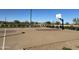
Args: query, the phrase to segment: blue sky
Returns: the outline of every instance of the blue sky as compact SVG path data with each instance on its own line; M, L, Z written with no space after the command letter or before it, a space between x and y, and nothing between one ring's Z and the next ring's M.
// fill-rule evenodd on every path
M33 9L32 12L32 21L44 22L47 21L55 22L56 20L56 14L60 14L58 13L62 14L62 19L63 17L65 24L67 22L72 23L73 18L78 17L79 17L79 9ZM0 9L0 20L3 20L4 21L5 16L7 19L7 21L19 20L22 21L29 21L30 13L30 9Z

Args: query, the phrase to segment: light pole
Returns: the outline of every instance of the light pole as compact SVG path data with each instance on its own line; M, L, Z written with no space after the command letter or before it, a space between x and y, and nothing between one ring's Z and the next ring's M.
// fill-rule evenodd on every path
M2 50L5 50L5 46L6 34L6 16L5 19L4 26L5 24L4 33L3 42L2 46Z
M30 23L29 27L32 27L32 9L30 9Z

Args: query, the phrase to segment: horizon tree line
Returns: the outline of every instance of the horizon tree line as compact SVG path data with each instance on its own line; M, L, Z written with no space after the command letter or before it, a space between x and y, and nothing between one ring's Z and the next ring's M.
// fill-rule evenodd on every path
M15 20L11 22L7 21L6 22L4 21L0 21L0 25L1 29L3 27L9 27L7 28L12 27L29 27L30 23L31 22L26 21L22 22L18 20ZM32 27L40 27L40 24L42 24L42 26L48 26L61 25L61 23L57 21L56 22L52 22L48 21L42 23L40 22L34 22L32 21L31 23ZM73 24L78 25L79 25L79 18L74 18L73 20ZM71 23L67 22L64 24L68 25ZM5 26L5 24L6 24L6 25Z

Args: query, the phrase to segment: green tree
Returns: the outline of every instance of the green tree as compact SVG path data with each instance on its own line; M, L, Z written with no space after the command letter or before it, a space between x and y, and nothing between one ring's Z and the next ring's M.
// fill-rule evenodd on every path
M77 25L78 23L79 25L79 18L74 18L73 21L73 23Z
M69 22L64 23L67 25L69 25Z
M52 22L49 21L45 22L45 24L52 24L50 23Z
M57 21L56 22L55 24L57 25L60 25L61 23Z
M19 24L21 22L18 20L14 20L14 23Z
M20 27L21 22L18 20L14 20L14 24L12 26L16 25L16 27Z

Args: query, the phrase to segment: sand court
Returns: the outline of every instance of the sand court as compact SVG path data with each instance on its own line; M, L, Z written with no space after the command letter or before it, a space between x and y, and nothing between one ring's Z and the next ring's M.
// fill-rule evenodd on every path
M77 31L69 30L65 30L61 31L63 30L58 30L47 28L8 28L7 30L7 34L5 43L5 47L9 47L4 49L9 50L24 50L22 49L31 50L60 50L64 47L68 47L74 49L79 49L78 47L79 45L79 32ZM3 38L4 37L0 38L0 46L2 46L2 42ZM1 36L3 33L0 33ZM24 32L26 33L21 33Z

